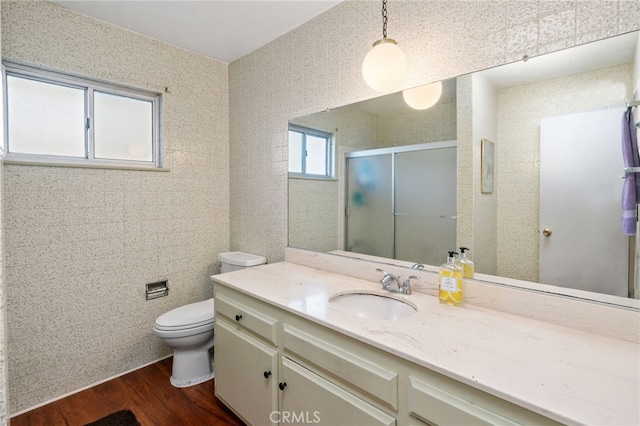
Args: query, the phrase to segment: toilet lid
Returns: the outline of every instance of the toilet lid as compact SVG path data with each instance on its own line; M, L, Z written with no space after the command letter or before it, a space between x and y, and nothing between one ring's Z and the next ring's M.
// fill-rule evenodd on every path
M159 316L156 321L156 327L162 329L176 329L193 327L213 322L214 316L214 299L212 298L207 300L186 305L179 307Z

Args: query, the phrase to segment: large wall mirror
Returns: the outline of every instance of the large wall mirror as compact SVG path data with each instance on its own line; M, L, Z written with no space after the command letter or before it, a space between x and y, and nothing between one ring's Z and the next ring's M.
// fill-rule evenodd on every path
M621 137L628 100L640 99L640 59L638 33L630 33L444 81L440 101L428 110L414 110L406 105L400 92L290 120L290 125L331 135L327 148L327 176L289 175L289 246L358 257L377 256L406 267L414 263L436 266L446 261L446 251L467 246L476 265L477 278L500 283L526 286L637 308L637 282L634 278L635 238L624 234L620 226L623 165ZM635 108L636 123L640 115Z

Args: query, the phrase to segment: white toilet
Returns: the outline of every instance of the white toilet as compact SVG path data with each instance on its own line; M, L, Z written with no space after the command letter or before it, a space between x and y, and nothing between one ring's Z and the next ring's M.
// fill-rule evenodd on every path
M214 377L213 364L211 354L214 343L214 298L190 304L176 308L158 317L153 328L154 333L174 349L172 373L170 380L171 384L176 387L187 387L201 383ZM221 263L220 273L228 272L253 266L261 265L266 263L266 257L240 252L218 253L218 258Z

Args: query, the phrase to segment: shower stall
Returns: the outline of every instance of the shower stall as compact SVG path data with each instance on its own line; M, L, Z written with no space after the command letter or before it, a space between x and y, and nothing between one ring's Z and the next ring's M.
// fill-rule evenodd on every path
M346 170L345 249L351 252L411 261L417 263L437 265L445 261L447 252L456 248L456 201L457 197L456 166L456 140L346 153Z

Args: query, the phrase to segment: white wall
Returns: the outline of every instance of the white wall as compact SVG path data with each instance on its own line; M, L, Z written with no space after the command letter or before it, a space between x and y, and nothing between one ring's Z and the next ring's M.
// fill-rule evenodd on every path
M229 250L228 78L227 65L85 17L47 2L2 2L2 50L3 58L159 92L169 89L162 97L162 134L165 163L171 172L155 172L10 165L4 166L3 195L5 243L10 410L12 414L168 355L171 351L151 332L156 317L172 308L213 296L209 278L218 252ZM145 301L143 284L168 278L171 291L167 298Z

